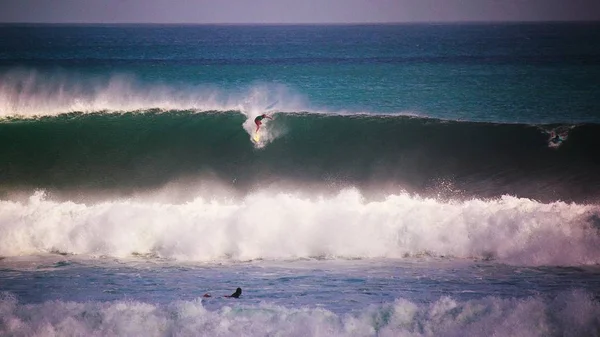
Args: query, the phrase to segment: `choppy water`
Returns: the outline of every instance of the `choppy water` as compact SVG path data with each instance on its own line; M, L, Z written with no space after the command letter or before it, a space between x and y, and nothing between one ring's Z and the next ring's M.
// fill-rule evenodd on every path
M448 336L468 335L533 336L561 335L570 336L594 336L597 332L600 307L598 300L599 279L595 268L513 267L484 262L456 261L425 258L415 259L291 261L259 261L221 265L175 264L163 261L127 261L104 258L91 261L65 257L43 257L34 260L6 262L9 268L2 271L2 286L13 295L3 295L1 307L5 331L17 334L152 335L259 335L282 334L293 336L313 335ZM244 292L239 299L222 298L241 284ZM208 292L212 297L201 297Z

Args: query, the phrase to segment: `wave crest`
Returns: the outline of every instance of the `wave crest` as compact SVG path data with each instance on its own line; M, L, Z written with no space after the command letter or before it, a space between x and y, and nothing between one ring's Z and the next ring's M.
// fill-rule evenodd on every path
M42 71L23 69L14 69L0 74L0 117L20 116L24 117L43 116L52 116L73 112L96 112L105 111L118 112L153 110L229 111L236 110L255 117L274 102L278 102L276 108L280 110L293 111L301 110L306 107L305 99L284 85L271 83L256 83L248 86L228 90L214 85L203 84L193 85L167 85L159 83L142 83L132 75L119 73L93 76L61 71Z
M592 221L600 212L599 207L556 202L548 204L506 196L496 200L472 200L461 202L445 202L402 194L389 196L383 201L365 201L358 191L349 188L332 197L307 198L287 193L256 192L240 200L199 198L184 204L147 203L132 201L115 201L91 205L45 200L42 193L34 194L27 203L4 201L0 203L0 254L7 256L56 252L123 257L134 255L145 255L177 260L198 261L321 258L397 258L426 255L441 257L488 259L519 265L587 265L600 263L600 236Z

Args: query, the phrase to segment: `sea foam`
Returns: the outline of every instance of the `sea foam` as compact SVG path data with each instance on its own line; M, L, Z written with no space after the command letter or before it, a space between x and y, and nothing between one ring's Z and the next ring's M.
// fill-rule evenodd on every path
M178 204L129 200L120 200L91 204L47 200L42 192L37 192L25 202L0 201L0 256L32 255L58 252L72 254L124 257L140 254L176 260L205 262L229 260L324 258L397 258L425 255L439 257L490 259L517 265L587 265L600 263L600 240L597 224L599 206L570 204L562 202L542 203L533 200L506 196L492 200L444 201L405 194L390 195L381 201L367 201L356 189L346 189L336 195L309 198L291 193L258 191L239 199L200 196L189 202Z
M263 336L441 336L595 336L600 328L600 305L584 291L565 292L554 298L535 297L506 299L494 297L488 297L476 300L459 301L449 297L442 297L429 304L416 303L400 298L389 304L375 305L351 314L339 315L321 308L288 308L267 303L252 305L243 304L243 300L214 311L207 310L200 299L189 301L176 301L163 305L133 301L97 302L76 302L50 301L38 304L20 304L11 294L0 295L0 334L15 336L63 336L67 335L102 336Z

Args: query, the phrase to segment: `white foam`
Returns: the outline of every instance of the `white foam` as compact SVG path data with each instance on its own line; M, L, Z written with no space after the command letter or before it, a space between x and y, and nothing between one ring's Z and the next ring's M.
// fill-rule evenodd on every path
M168 85L160 83L142 83L133 76L125 74L112 74L93 77L66 72L44 72L22 69L0 73L0 117L18 116L22 117L51 116L72 112L106 112L141 111L150 109L169 110L221 111L238 110L252 118L263 112L265 108L274 102L278 102L274 108L278 111L303 111L306 107L305 99L284 85L271 83L257 83L234 89L226 89L212 85Z
M0 72L0 117L29 117L52 116L73 112L92 113L102 112L107 113L141 111L153 109L163 111L175 110L210 111L239 111L248 116L248 120L243 126L248 132L254 129L253 119L262 113L277 112L306 112L331 115L396 116L400 115L412 117L429 118L424 112L412 111L403 111L389 113L347 110L313 106L306 97L292 88L280 83L255 82L239 86L234 89L217 86L213 84L168 84L160 82L142 82L135 75L123 73L114 73L99 75L86 75L64 71L42 71L23 68Z
M548 204L506 196L496 200L472 200L464 202L447 202L416 197L407 194L391 195L382 201L366 202L355 189L346 189L335 196L308 198L288 193L255 192L240 200L235 199L198 197L190 202L179 204L125 200L86 205L78 203L48 201L40 191L26 202L0 201L0 256L33 255L59 251L64 253L126 257L135 254L148 254L170 259L189 261L248 260L257 259L289 259L318 257L341 258L398 258L425 254L461 258L492 258L505 263L532 265L583 265L600 263L600 238L592 220L600 211L598 206L570 204L558 202Z
M290 308L264 303L256 305L244 305L243 300L214 311L207 310L200 299L189 301L178 301L165 305L152 304L134 301L98 302L73 302L51 301L40 304L21 305L13 296L5 294L0 297L0 334L14 336L239 336L472 336L595 336L600 328L600 305L585 292L575 291L562 294L553 299L531 297L522 299L489 297L477 300L459 301L449 297L443 297L430 304L418 304L405 299L398 299L393 303L370 307L354 314L339 315L321 308Z

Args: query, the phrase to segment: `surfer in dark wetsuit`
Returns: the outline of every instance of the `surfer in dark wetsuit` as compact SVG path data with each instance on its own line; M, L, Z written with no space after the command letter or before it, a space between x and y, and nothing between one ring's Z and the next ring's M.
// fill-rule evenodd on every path
M232 298L234 298L238 299L242 292L241 288L238 287L235 292L232 295L226 296L223 297Z
M262 123L262 121L264 118L271 119L273 119L272 118L265 114L261 114L263 115L257 116L254 120L254 121L257 127L256 126L256 131L257 133Z
M242 289L238 287L235 292L231 295L226 295L222 297L231 298L239 298L242 293ZM204 298L208 298L213 297L208 293L207 293L203 295Z
M550 142L554 144L559 144L563 141L564 141L566 135L557 133L558 132L552 131L550 137Z

